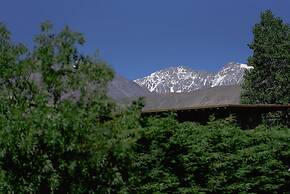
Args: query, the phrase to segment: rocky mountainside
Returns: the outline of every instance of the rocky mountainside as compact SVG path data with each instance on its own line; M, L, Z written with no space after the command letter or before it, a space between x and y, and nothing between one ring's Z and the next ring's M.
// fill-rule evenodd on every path
M234 104L240 104L240 100L241 88L236 85L231 86L219 86L211 88L207 88L198 90L192 92L176 93L169 93L163 94L153 93L153 92L145 96L145 106L142 111L149 111L169 109L174 109L187 108L199 106L217 105ZM116 100L121 104L125 105L131 104L132 101L137 100L138 97L131 97L129 98L124 98Z
M219 86L239 85L243 79L243 76L246 70L254 68L245 64L230 62L232 63L225 64L221 70L216 73L202 72L198 71L194 71L189 68L182 66L175 67L171 67L166 69L155 72L148 76L140 79L134 80L137 84L147 89L151 92L154 92L162 94L167 93L179 93L195 91L201 89L209 88Z
M123 77L119 75L115 75L114 79L110 82L109 82L107 90L109 96L114 99L117 100L125 98L138 97L150 95L150 92L145 88L141 87L137 84L134 82Z
M201 89L196 91L183 93L176 93L158 94L150 96L146 96L145 101L145 107L142 109L145 111L159 110L170 109L177 109L194 107L199 106L234 104L240 104L240 100L241 88L236 85L232 86L219 86L211 88Z
M107 88L107 95L113 99L117 101L128 98L135 98L147 96L153 94L145 88L142 87L137 84L131 80L129 80L117 74L116 73L113 80L108 83ZM81 95L79 90L74 90L76 91L70 91L64 92L60 95L62 100L67 99L72 99L77 100L79 99ZM42 76L40 73L33 73L30 77L30 79L34 81L39 86L43 87ZM92 85L88 86L93 89L95 87Z

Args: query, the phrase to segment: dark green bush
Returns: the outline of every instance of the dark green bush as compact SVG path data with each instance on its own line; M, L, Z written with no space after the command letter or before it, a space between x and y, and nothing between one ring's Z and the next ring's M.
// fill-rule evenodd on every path
M232 124L222 121L211 122L204 126L190 123L185 123L179 124L174 120L167 118L151 120L149 126L138 141L136 149L136 171L140 172L138 181L133 184L139 185L137 193L152 193L156 192L165 193L285 193L289 192L290 184L290 159L290 148L289 144L290 136L290 129L284 128L269 128L262 126L252 130L244 131Z

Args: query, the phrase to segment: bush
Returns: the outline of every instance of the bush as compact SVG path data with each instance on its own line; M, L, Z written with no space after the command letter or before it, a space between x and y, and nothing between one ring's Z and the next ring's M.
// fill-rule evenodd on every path
M149 126L138 141L136 149L136 171L140 172L138 180L133 184L138 185L137 193L152 193L156 192L165 193L288 193L290 186L290 174L289 170L290 166L290 148L288 143L290 139L290 129L282 128L268 128L264 126L260 126L254 130L244 131L232 124L222 121L211 122L204 126L190 123L185 123L179 124L175 121L168 118L160 119L152 119Z

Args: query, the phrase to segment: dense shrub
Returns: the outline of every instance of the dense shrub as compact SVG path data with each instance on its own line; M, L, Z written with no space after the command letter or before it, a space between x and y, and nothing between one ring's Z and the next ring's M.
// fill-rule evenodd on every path
M289 192L290 186L289 179L290 181L290 148L289 144L290 136L290 129L284 128L269 128L262 126L252 130L244 131L232 124L224 121L219 121L211 122L204 126L190 123L184 123L180 124L169 118L158 119L154 118L150 123L138 141L136 149L136 172L139 172L138 179L134 183L137 187L137 193L152 193L156 192L165 193L285 193Z

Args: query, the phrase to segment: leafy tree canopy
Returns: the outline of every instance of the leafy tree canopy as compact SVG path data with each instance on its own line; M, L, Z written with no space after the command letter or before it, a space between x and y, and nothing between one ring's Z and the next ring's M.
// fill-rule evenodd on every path
M106 95L106 83L113 78L113 72L104 61L96 57L85 56L78 52L78 47L84 43L84 37L79 33L73 31L67 27L57 33L53 32L52 23L46 22L41 25L41 33L35 37L35 47L30 51L22 45L13 43L9 32L3 24L0 25L0 51L1 87L0 101L0 193L94 193L112 193L125 190L125 173L130 165L130 148L135 139L135 135L139 128L137 116L139 111L133 106L127 110L120 110L116 113L116 106Z
M242 103L251 104L290 104L290 36L290 25L283 23L282 19L275 17L271 11L267 10L261 14L261 21L254 26L253 31L254 38L252 42L249 46L253 53L251 57L249 57L248 64L255 68L246 73L244 82L242 88L242 94L241 99ZM268 114L264 116L267 123L276 124L284 124L290 126L290 112Z
M261 21L253 27L254 38L252 42L249 46L253 53L248 62L248 63L255 68L246 74L243 87L242 100L245 103L261 103L272 104L276 103L281 104L286 104L290 103L290 52L290 25L283 23L282 19L274 16L270 10L261 13Z

